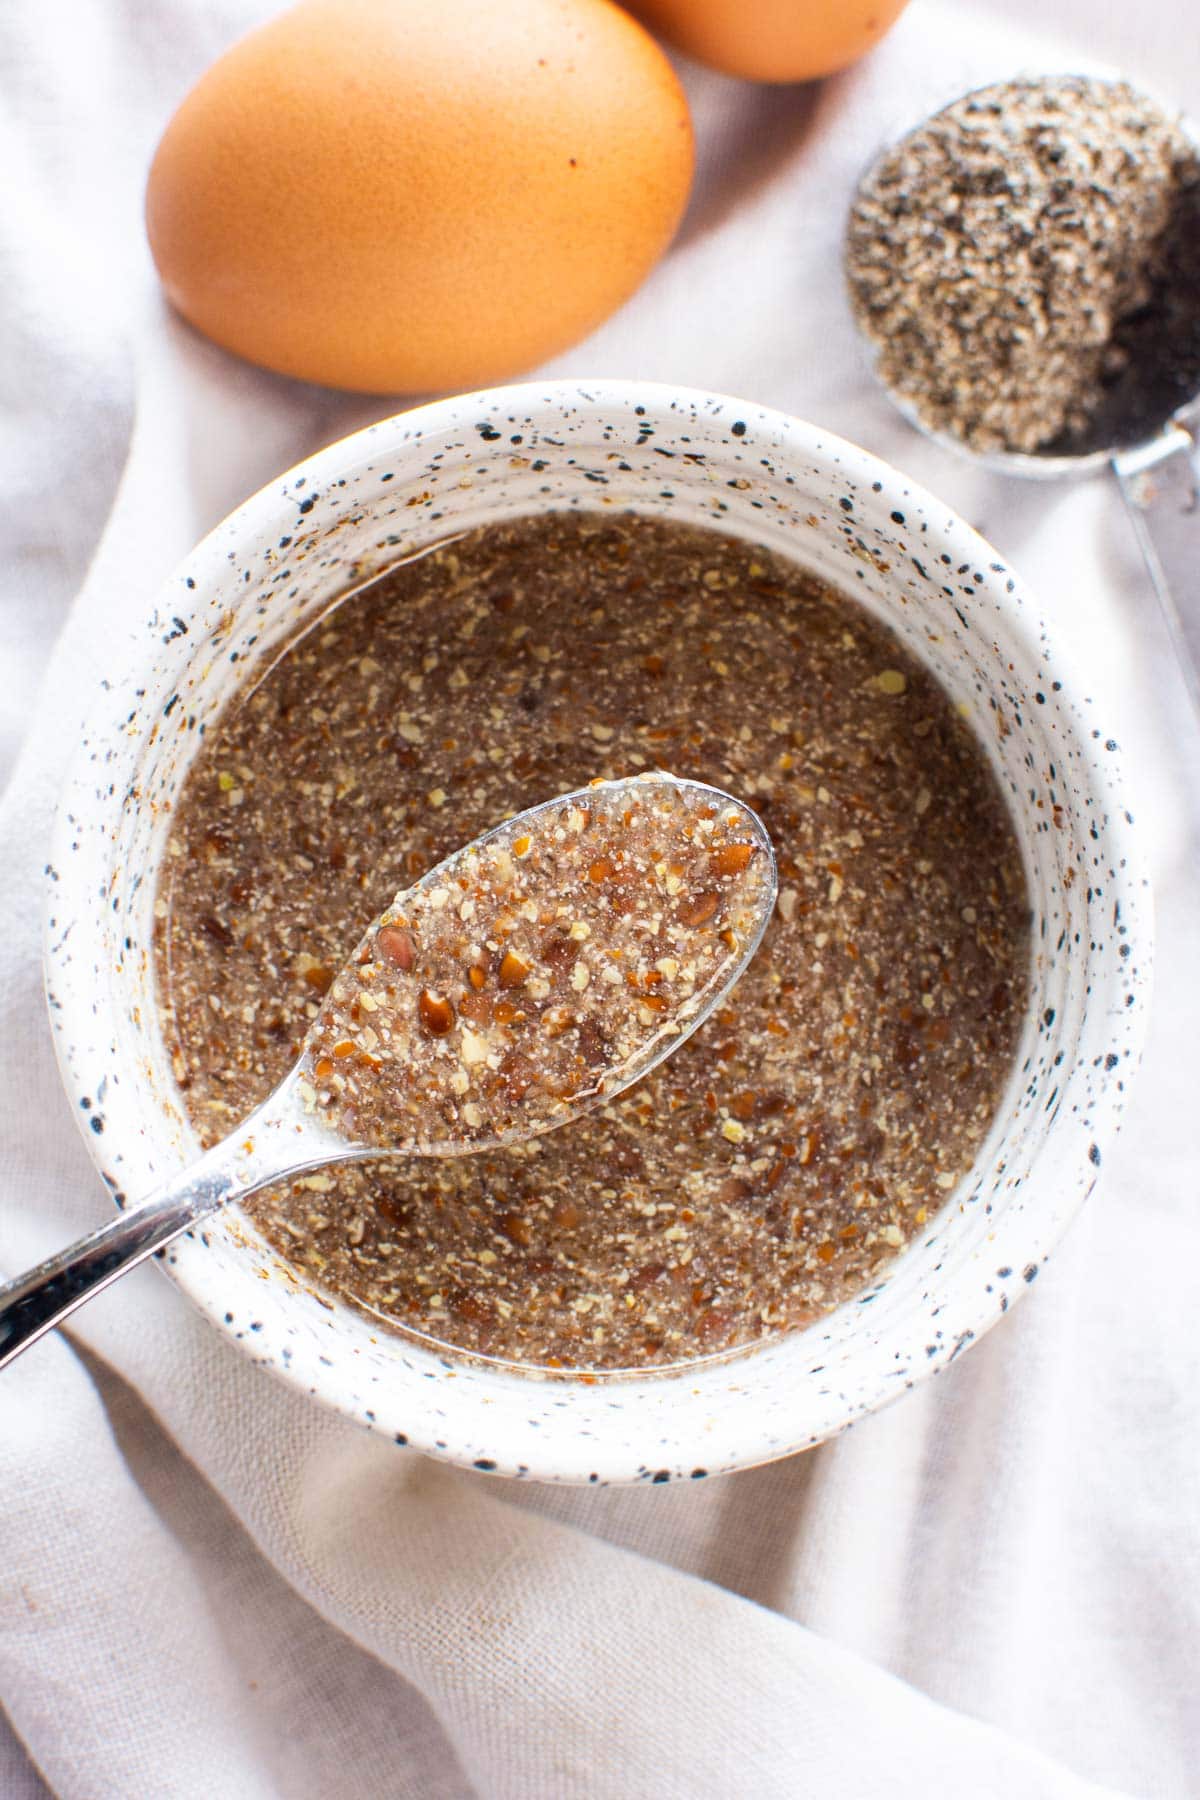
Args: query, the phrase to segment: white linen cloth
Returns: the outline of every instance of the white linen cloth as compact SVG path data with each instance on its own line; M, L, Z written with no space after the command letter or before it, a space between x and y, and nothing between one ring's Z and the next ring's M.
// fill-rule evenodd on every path
M401 1800L686 1800L705 1795L863 1800L1200 1793L1200 1335L1196 1331L1196 1084L1200 949L1195 906L1197 737L1129 530L1108 482L1055 491L983 476L910 433L871 385L838 289L838 230L854 178L882 138L959 89L1040 59L1010 24L1016 7L917 4L872 59L819 89L768 92L688 69L702 152L696 202L677 246L631 305L547 373L638 376L722 389L815 418L902 464L977 522L1021 568L1119 716L1158 889L1160 979L1150 1049L1121 1145L1091 1206L1018 1311L942 1377L818 1452L692 1488L589 1492L512 1486L400 1452L306 1402L239 1356L155 1268L139 1271L0 1376L0 1793L4 1800ZM12 772L0 813L0 1264L10 1274L106 1217L106 1203L58 1083L39 984L41 877L53 800L83 712L171 566L229 506L299 456L399 404L330 394L272 378L227 357L165 314L139 231L140 184L157 132L198 73L239 31L274 9L263 0L11 0L0 14L0 266L3 550L0 749ZM1077 46L1127 64L1200 114L1200 41L1183 0L1101 11L1081 0L1022 0L1020 14L1074 28Z

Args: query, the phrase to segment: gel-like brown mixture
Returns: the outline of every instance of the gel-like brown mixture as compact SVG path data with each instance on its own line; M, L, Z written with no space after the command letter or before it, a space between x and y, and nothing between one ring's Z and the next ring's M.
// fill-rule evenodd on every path
M756 943L775 896L770 851L755 820L736 802L710 788L648 773L616 785L601 783L515 817L453 856L396 897L337 976L309 1034L299 1091L308 1110L354 1144L446 1154L495 1146L562 1126L648 1072L727 991Z
M474 1156L343 1165L262 1195L252 1209L271 1242L305 1277L393 1323L465 1350L552 1368L663 1366L801 1326L861 1288L925 1226L969 1167L1005 1086L1027 990L1027 902L1018 852L1002 800L979 748L939 687L866 612L784 559L716 534L636 517L560 514L483 529L406 565L325 617L216 725L188 778L161 884L158 955L165 1030L188 1109L207 1141L222 1137L286 1073L337 969L394 893L506 814L599 778L660 766L731 790L763 817L779 857L779 905L760 952L728 1001L662 1066L600 1111L522 1146Z

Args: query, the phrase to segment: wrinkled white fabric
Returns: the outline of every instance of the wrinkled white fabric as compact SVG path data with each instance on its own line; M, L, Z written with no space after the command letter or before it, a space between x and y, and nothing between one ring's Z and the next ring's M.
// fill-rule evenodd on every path
M878 142L957 90L1041 59L1011 18L1069 29L1088 54L1125 62L1200 114L1200 41L1180 0L1146 0L1135 16L1074 0L940 7L919 1L869 62L818 89L770 92L686 70L702 147L697 199L675 249L625 311L546 373L638 376L726 390L815 418L900 463L978 523L1023 571L1119 720L1158 890L1160 982L1149 1051L1123 1140L1088 1211L1016 1313L942 1377L816 1453L684 1490L576 1491L490 1482L382 1445L252 1367L153 1269L139 1271L0 1376L0 1794L7 1800L375 1800L690 1800L694 1797L1184 1796L1200 1791L1200 1357L1192 1297L1198 1257L1195 1104L1200 942L1195 909L1197 736L1116 491L1105 482L1056 491L985 477L909 432L873 388L839 294L837 236L853 180ZM331 394L254 372L170 320L158 298L140 230L141 182L157 131L200 70L241 30L274 9L266 0L11 0L0 16L0 458L0 766L9 777L0 818L0 1260L9 1274L105 1217L105 1202L56 1074L39 984L41 876L54 797L82 715L171 565L233 504L294 459L397 405Z

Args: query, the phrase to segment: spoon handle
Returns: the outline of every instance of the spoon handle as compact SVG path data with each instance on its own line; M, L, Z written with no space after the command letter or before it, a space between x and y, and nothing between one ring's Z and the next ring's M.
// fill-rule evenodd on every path
M1197 445L1191 431L1178 421L1172 422L1152 444L1113 457L1113 466L1155 586L1193 701L1200 712L1200 581L1196 578L1200 560L1200 478L1196 463Z
M223 1144L152 1192L144 1202L49 1258L19 1278L0 1287L0 1369L82 1304L185 1230L220 1207L236 1191L245 1193Z
M315 1165L365 1153L365 1149L325 1135L307 1119L297 1100L298 1067L235 1132L154 1190L135 1207L0 1288L0 1369L82 1304L172 1240L231 1200L240 1200L264 1186Z

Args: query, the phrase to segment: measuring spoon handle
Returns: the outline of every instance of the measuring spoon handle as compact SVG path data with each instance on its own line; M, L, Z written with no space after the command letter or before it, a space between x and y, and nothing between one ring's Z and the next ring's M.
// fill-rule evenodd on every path
M1194 433L1175 420L1151 444L1113 456L1113 466L1152 578L1195 706L1200 713L1200 482Z

